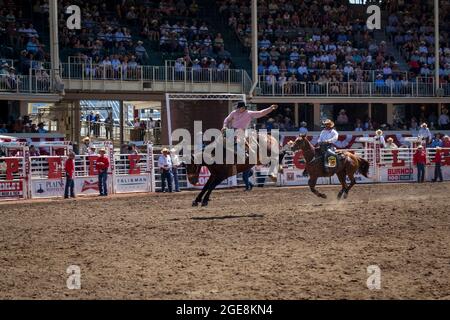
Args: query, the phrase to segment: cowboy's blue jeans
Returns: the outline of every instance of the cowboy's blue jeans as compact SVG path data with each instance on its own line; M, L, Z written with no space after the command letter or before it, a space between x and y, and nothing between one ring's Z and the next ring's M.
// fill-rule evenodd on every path
M108 174L106 170L103 171L98 174L98 179L99 191L100 195L106 195L108 194L107 189L107 174Z
M172 174L171 170L167 170L161 169L161 191L163 192L165 191L166 183L166 179L167 181L168 187L168 191L171 192L172 192Z
M74 191L74 179L69 177L69 175L66 175L66 180L64 196L66 198L70 197L74 197L75 196Z
M245 186L247 190L251 188L252 187L252 183L249 180L249 179L253 174L253 170L251 169L248 170L242 173L242 175Z
M424 182L425 174L425 164L419 163L417 165L418 172L417 173L417 181L420 182Z

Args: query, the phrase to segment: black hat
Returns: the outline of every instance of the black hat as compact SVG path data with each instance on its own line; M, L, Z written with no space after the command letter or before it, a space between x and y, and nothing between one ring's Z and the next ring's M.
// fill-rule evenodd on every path
M244 101L239 101L236 106L236 109L243 108L241 107L247 108L247 107Z

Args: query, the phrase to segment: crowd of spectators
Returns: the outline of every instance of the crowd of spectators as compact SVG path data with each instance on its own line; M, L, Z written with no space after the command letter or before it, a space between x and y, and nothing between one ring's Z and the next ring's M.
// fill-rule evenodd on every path
M45 123L43 122L36 123L32 121L32 119L27 115L15 119L11 119L6 123L0 123L0 134L17 133L48 133L48 131L45 127Z
M41 66L44 61L48 60L49 56L45 49L45 45L41 42L39 33L34 26L32 17L24 15L22 8L16 5L12 6L10 1L7 6L4 0L0 0L0 58L15 59L19 57L17 66L8 65L10 73L12 68L13 74L28 74L29 68ZM34 5L39 7L43 12L48 11L48 0ZM2 77L2 83L8 86L14 86L14 81L8 85L5 83L5 77ZM2 75L5 76L3 69ZM3 62L2 69L4 64Z
M450 119L448 107L443 107L439 116L434 111L427 115L422 110L418 116L414 116L407 118L399 116L399 113L394 112L392 123L382 123L372 118L367 115L362 117L353 116L344 108L340 110L336 116L331 118L335 123L337 129L341 131L351 131L362 132L373 131L379 128L385 131L409 131L416 134L420 129L421 124L427 123L430 130L450 130ZM269 130L276 129L283 131L311 130L314 129L311 123L309 124L300 118L297 127L295 124L295 116L291 107L281 107L274 113L267 117L261 118L258 124L258 129L265 129Z
M213 68L221 64L225 68L231 66L231 55L225 48L224 40L219 32L215 34L207 23L198 19L198 3L194 0L184 0L172 1L168 0L154 1L112 1L111 6L87 4L80 0L69 4L78 4L83 9L82 31L70 30L65 26L65 20L61 18L60 23L61 34L60 40L63 47L71 47L72 54L79 57L79 61L94 65L93 69L85 70L87 76L115 78L122 74L124 78L138 76L134 70L139 65L151 64L149 50L155 49L163 53L170 53L172 58L182 58L184 67L203 68L209 67Z
M71 62L81 62L86 64L85 72L87 76L114 78L137 76L135 71L138 65L150 64L149 54L143 43L132 29L136 26L137 10L129 1L112 1L107 3L102 1L80 1L67 2L60 6L60 47L65 48L71 48L64 55L79 57ZM68 5L77 5L81 7L82 16L81 30L72 30L66 27L67 16L63 13Z
M365 19L358 18L355 12L349 10L348 1L317 0L291 1L279 0L275 1L258 1L259 20L259 33L258 49L259 63L258 72L262 77L262 81L266 81L271 85L277 83L283 87L285 83L306 82L320 82L375 81L376 79L386 81L401 81L404 75L393 57L389 55L386 42L382 41L378 43L374 38L373 32L367 29ZM222 0L219 11L228 18L228 25L233 28L246 46L250 46L251 27L250 20L250 0ZM290 86L286 86L287 94Z
M391 2L388 8L389 12L388 23L386 27L386 32L395 45L402 53L408 64L410 73L414 75L418 75L428 81L434 76L434 72L436 59L434 46L435 42L434 27L433 3L428 1L412 0L400 3L395 1ZM450 17L450 3L443 1L440 5L440 54L439 60L440 66L439 70L441 78L441 83L448 83L450 74L450 47L449 40L450 28L448 24Z

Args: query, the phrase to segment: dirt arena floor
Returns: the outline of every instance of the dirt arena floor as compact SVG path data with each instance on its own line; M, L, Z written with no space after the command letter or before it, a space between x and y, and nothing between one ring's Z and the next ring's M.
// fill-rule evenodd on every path
M450 183L424 185L419 188L416 184L356 186L347 201L335 201L337 187L318 187L330 197L324 201L314 196L305 188L256 188L249 194L239 189L214 192L209 208L193 208L189 206L196 193L144 195L124 195L107 198L80 198L68 201L58 200L10 202L0 204L0 298L5 299L95 299L329 299L450 299ZM378 265L381 270L381 290L370 291L366 286L368 265ZM68 290L66 286L68 265L78 265L81 269L81 290Z

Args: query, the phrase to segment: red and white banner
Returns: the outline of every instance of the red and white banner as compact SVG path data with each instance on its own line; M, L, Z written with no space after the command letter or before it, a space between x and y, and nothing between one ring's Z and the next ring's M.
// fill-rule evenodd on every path
M31 182L31 198L45 198L64 197L65 182L66 183L65 179L33 179ZM99 195L98 176L93 176L91 177L77 177L74 179L75 191L76 195ZM111 175L108 176L107 184L108 192L112 194L112 182Z
M0 181L0 199L4 199L23 198L24 196L24 185L22 180L17 180L19 181Z

